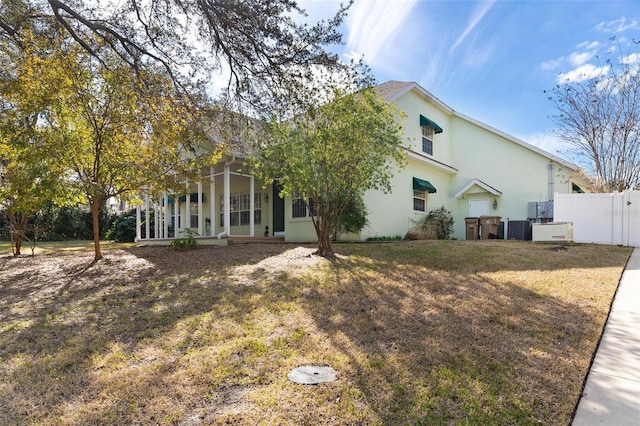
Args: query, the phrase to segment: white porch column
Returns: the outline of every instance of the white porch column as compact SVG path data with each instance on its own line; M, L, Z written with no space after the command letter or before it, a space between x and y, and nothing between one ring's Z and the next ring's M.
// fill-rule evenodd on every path
M203 214L203 210L202 189L202 182L199 181L197 186L198 190L198 233L201 237L202 236L204 235L203 230L203 225L204 221Z
M182 230L187 229L185 228L190 228L190 197L189 186L189 182L186 182L186 193L185 216L185 220L182 221Z
M216 225L217 221L216 210L216 202L215 183L214 168L212 165L210 168L210 211L211 218L210 235L213 236L216 234Z
M250 176L250 237L254 237L255 233L255 222L254 218L255 210L255 199L254 194L255 188L254 175Z
M168 238L169 234L168 235L169 221L166 219L169 217L168 204L168 196L166 192L164 192L162 197L163 207L163 238Z
M155 235L155 239L157 239L161 238L162 220L161 204L161 200L155 203L154 204L154 210L155 218L154 223Z
M140 241L141 239L141 207L140 205L136 205L136 241Z
M179 231L182 227L179 227L179 203L177 194L175 194L174 197L174 238L179 238Z
M227 236L230 236L230 168L228 164L225 164L224 171L224 229Z
M159 237L160 231L160 227L161 215L159 212L159 207L158 203L153 203L154 217L154 239L158 239Z
M145 194L145 233L146 231L145 237L146 239L150 239L150 221L149 202L149 198L148 194Z

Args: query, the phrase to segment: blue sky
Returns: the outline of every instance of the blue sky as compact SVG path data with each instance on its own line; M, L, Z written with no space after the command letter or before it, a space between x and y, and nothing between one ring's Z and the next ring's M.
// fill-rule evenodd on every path
M380 83L389 80L415 81L455 110L538 146L552 153L567 157L552 135L553 123L548 117L556 113L544 92L563 79L599 72L612 46L612 36L625 53L640 52L640 46L632 43L633 39L640 40L640 2L626 1L517 1L356 0L342 29L345 43L336 50L346 58L362 55ZM328 16L337 10L339 0L305 0L300 3L314 19Z

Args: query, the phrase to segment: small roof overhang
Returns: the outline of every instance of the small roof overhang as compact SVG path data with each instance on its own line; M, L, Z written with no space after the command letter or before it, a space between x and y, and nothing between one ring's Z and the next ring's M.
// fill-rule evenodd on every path
M436 193L437 191L435 187L428 181L414 177L413 178L413 189L416 190L421 190L426 191L429 193Z
M433 128L436 134L442 133L443 129L436 123L428 118L422 115L420 115L420 126L429 126Z
M584 193L584 191L580 186L575 183L572 182L572 192L579 193Z
M422 163L433 167L439 170L448 174L456 174L458 171L458 169L444 163L438 161L426 155L417 152L410 149L404 148L407 156Z
M472 187L477 186L495 196L501 196L502 192L487 184L478 179L474 178L458 192L455 196L456 199L461 199Z

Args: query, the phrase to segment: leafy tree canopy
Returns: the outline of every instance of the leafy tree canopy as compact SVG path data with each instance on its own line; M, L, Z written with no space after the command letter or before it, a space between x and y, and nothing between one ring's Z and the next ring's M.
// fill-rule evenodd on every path
M18 48L13 44L2 50L3 56L12 67L10 72L3 73L1 81L2 106L4 111L3 144L7 149L0 153L4 157L20 148L23 157L15 157L15 163L29 176L39 175L43 167L48 170L43 176L51 176L84 196L94 214L94 236L96 244L96 260L100 258L98 219L100 210L109 197L125 197L146 187L152 190L156 186L165 189L197 169L200 143L209 143L200 120L205 111L194 110L174 88L170 77L160 67L148 68L135 73L106 51L101 60L64 38L64 32L54 32L60 28L54 25L47 34L37 31L23 31ZM36 199L37 193L28 186L28 180L18 180L16 175L11 180L27 198Z
M310 210L318 238L318 253L323 256L333 255L331 243L339 231L340 220L346 208L355 197L370 189L389 191L392 176L405 162L402 133L403 115L397 108L380 97L371 86L358 88L353 76L358 73L345 75L322 86L328 88L321 97L309 95L309 99L331 99L323 104L310 103L306 112L286 120L272 120L266 128L266 135L258 137L252 162L252 171L265 182L277 180L282 188L281 196L300 196Z

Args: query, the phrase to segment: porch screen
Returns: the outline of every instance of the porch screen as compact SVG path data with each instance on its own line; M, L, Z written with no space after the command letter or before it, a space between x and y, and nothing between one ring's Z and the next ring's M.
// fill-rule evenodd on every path
M230 195L230 226L245 226L250 225L250 202L251 198L249 193L236 193ZM261 201L262 197L260 192L254 194L254 224L257 225L261 224ZM220 227L224 226L224 198L221 197Z

